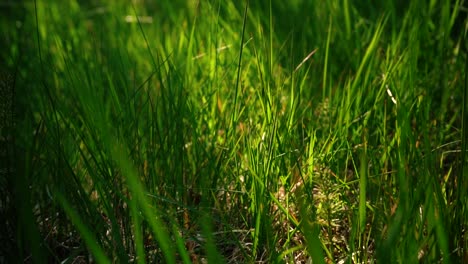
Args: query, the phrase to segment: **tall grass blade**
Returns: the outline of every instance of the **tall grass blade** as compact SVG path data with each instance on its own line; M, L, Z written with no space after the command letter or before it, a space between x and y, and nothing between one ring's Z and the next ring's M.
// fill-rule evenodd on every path
M461 174L458 179L458 183L459 185L457 189L458 196L456 197L458 205L456 210L458 215L460 218L460 223L463 223L461 227L464 233L460 236L460 240L457 244L461 251L461 254L464 261L468 261L468 230L467 232L468 226L468 52L465 51L465 80L463 94L462 119L461 140L462 144L461 149ZM466 44L466 32L463 38L465 41L465 48L467 48L468 44Z
M237 110L239 102L238 103L239 97L238 98L241 81L241 72L242 60L244 45L245 31L247 23L247 17L249 4L250 0L247 0L245 6L243 19L243 23L241 37L239 55L237 69L237 74L235 87L234 102L233 111L231 116L230 129L231 131L236 129L235 128L238 120L238 114Z
M165 259L166 263L176 263L175 258L175 250L171 247L172 243L165 225L161 219L161 215L156 208L152 207L148 201L145 190L141 184L136 172L131 163L124 154L126 151L120 144L120 143L115 142L111 150L114 157L122 170L123 175L125 176L132 194L132 199L136 200L144 215L145 215L149 225L158 242Z
M79 215L75 211L66 199L63 194L62 195L58 190L55 194L56 198L63 208L69 217L72 222L77 228L86 244L93 255L97 263L111 263L111 262L106 255L104 251L98 243L97 239L91 231L85 224Z

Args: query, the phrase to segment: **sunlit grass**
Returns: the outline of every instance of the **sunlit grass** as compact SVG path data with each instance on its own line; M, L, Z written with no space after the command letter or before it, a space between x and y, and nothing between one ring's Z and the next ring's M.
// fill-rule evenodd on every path
M2 262L40 262L237 263L371 263L375 262L418 263L462 263L468 259L467 219L466 141L467 37L466 3L462 1L382 1L216 1L122 1L106 2L37 0L8 5L9 12L26 16L7 15L1 18L2 35L8 45L0 53L6 75L2 84L2 116L14 116L16 122L2 122L1 142L5 147L1 211L7 221L0 231L6 235Z

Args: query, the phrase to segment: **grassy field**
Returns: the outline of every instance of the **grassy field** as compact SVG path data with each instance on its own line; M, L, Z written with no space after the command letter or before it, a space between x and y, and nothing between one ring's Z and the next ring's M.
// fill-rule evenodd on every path
M468 5L465 1L419 0L409 1L306 0L234 1L196 0L126 1L26 0L0 2L0 34L4 45L0 52L1 104L0 211L1 263L444 263L468 263L468 148L467 21Z

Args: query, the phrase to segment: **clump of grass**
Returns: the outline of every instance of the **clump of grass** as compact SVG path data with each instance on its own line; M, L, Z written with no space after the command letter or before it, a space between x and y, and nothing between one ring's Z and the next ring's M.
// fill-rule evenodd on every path
M8 163L0 210L7 220L4 261L63 262L216 263L264 262L313 263L415 262L463 262L467 257L465 172L466 124L466 5L463 1L407 2L309 1L160 1L156 4L143 1L106 3L38 1L10 5L12 12L28 14L19 21L3 16L1 26L10 48L0 52L7 74L14 77L7 88L15 92L7 113L15 113L15 121L2 131L2 142L15 165ZM15 135L7 143L5 135Z

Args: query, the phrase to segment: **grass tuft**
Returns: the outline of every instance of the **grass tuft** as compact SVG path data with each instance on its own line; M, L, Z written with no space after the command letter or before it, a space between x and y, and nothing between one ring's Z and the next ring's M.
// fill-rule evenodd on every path
M1 53L0 84L1 216L6 222L2 229L0 262L243 263L372 263L376 262L433 263L463 263L468 261L467 216L467 94L467 1L307 1L303 0L235 1L52 1L37 0L1 4L0 33L6 44Z

